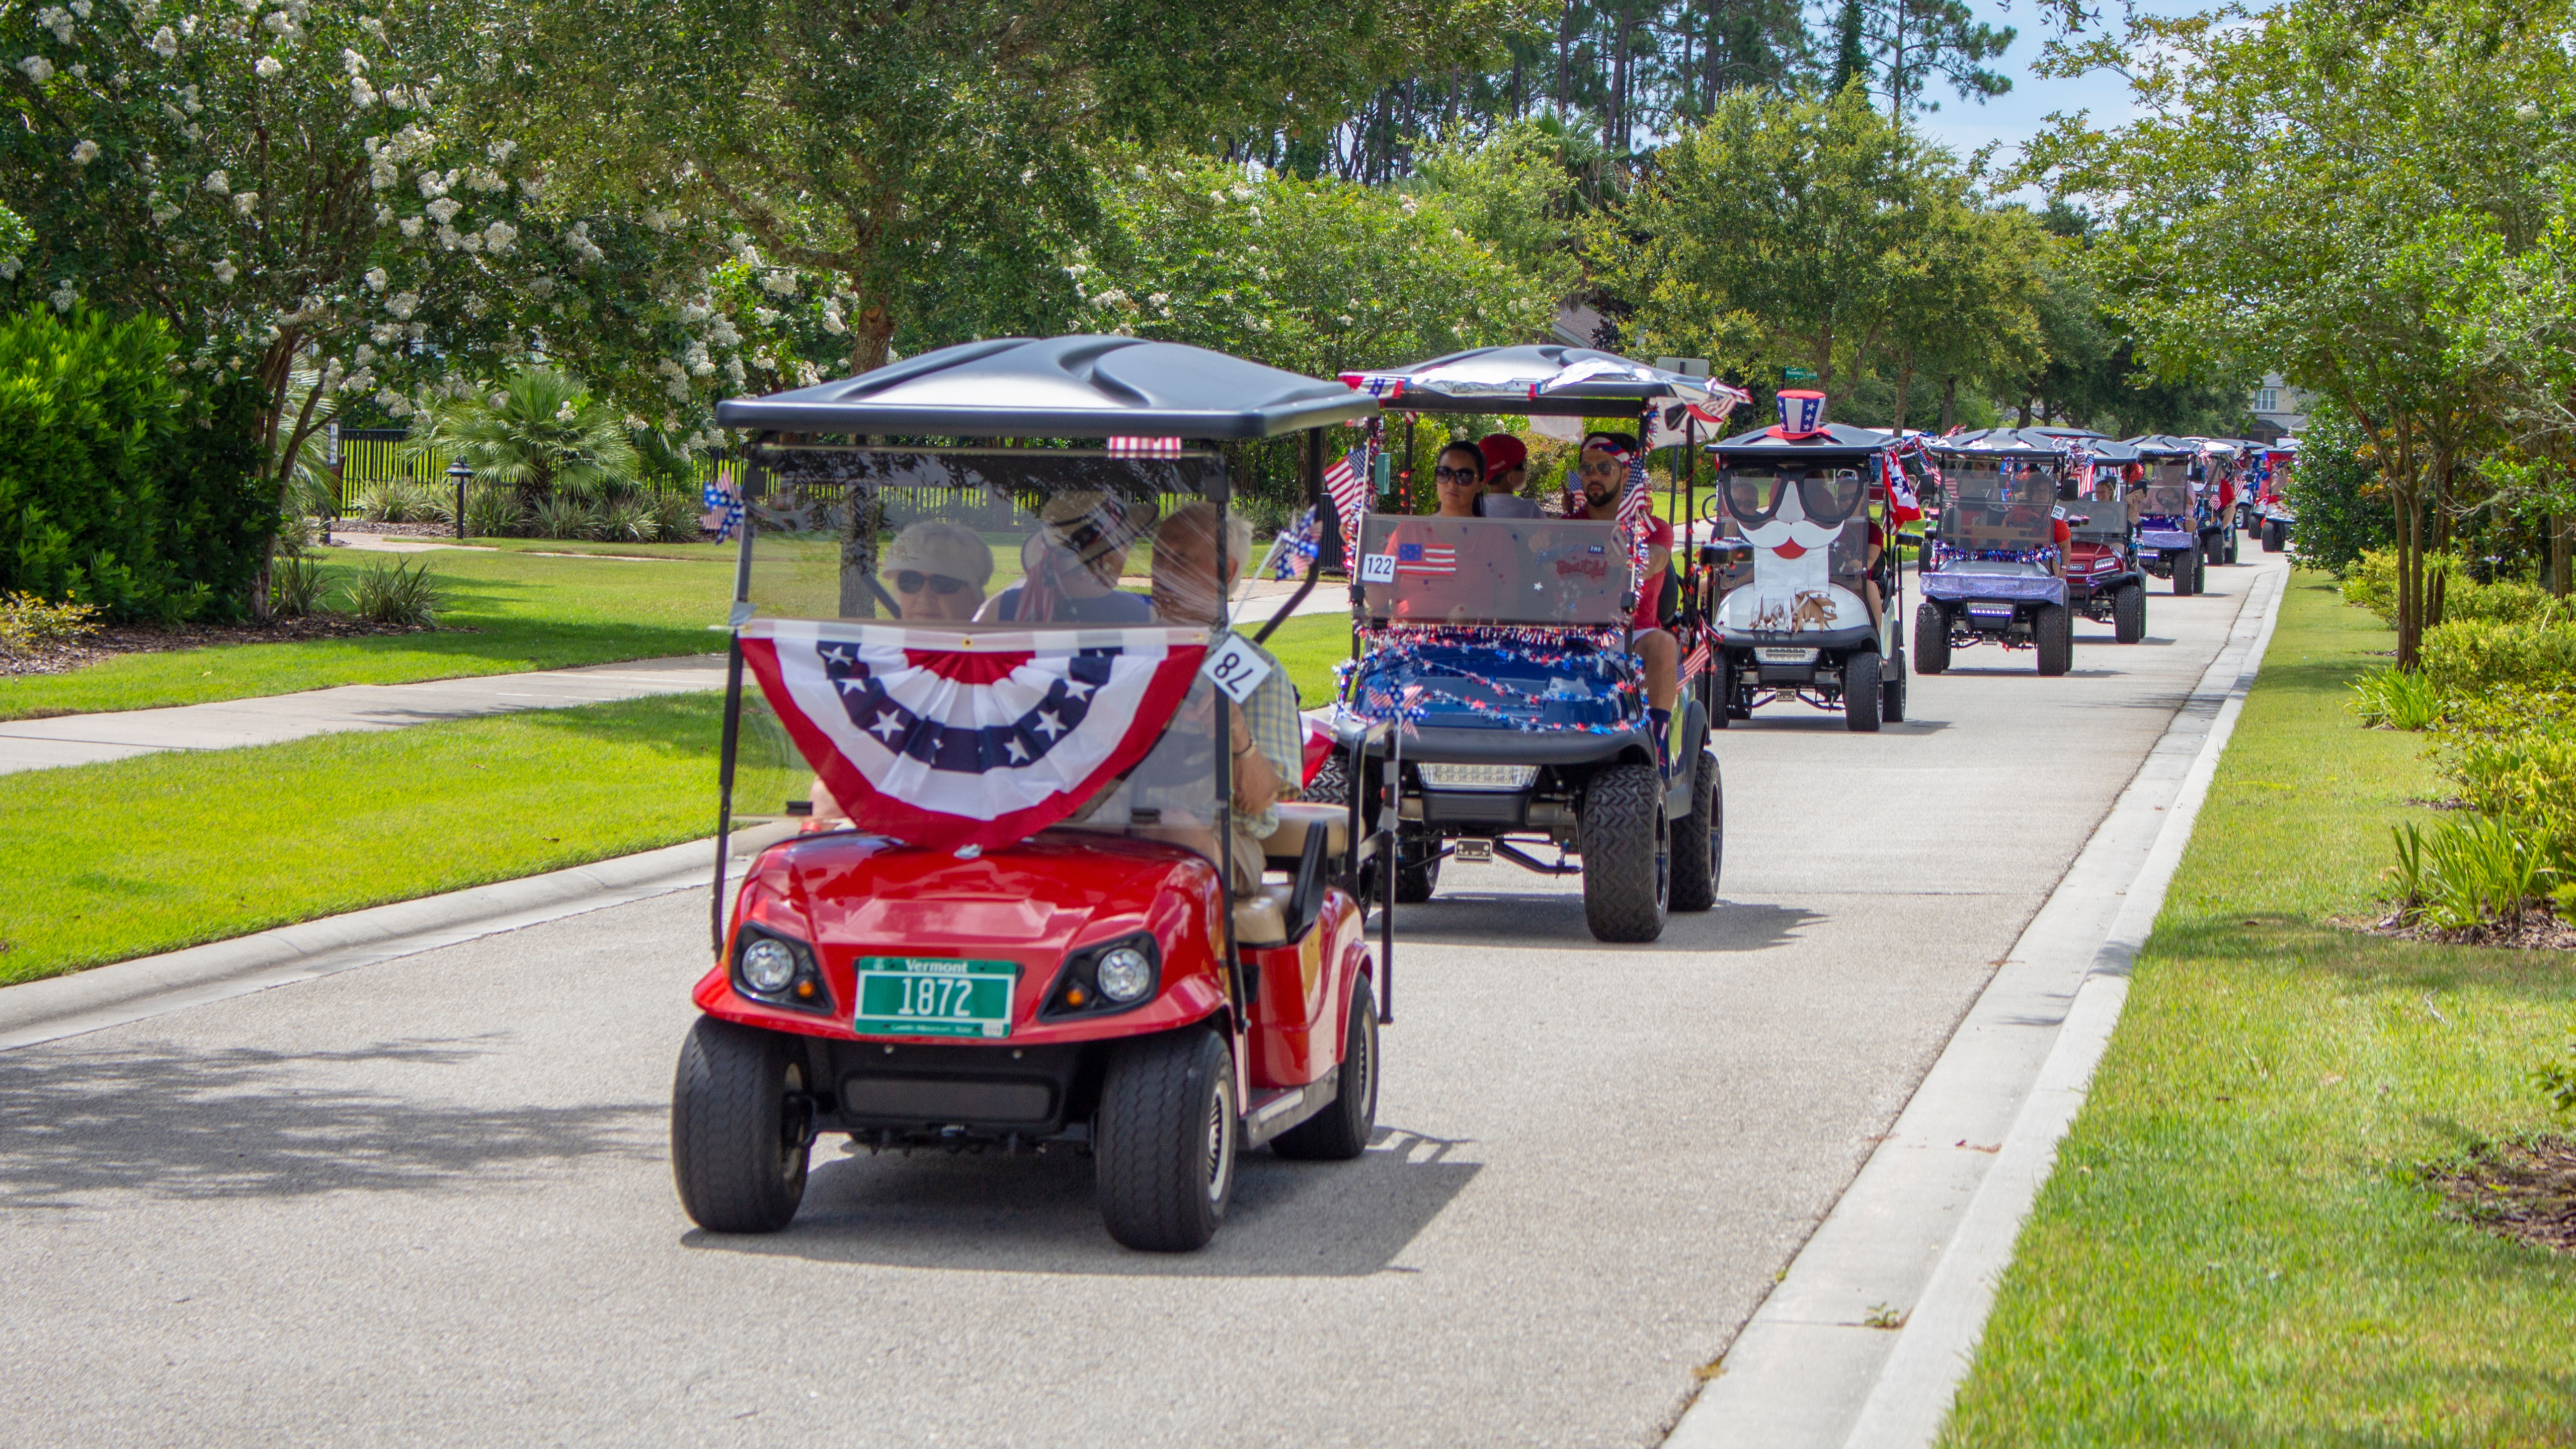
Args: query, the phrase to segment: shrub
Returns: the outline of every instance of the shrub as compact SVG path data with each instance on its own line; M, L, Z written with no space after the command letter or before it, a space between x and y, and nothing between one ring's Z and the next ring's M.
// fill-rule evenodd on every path
M273 562L269 595L272 614L280 618L303 618L320 611L327 586L321 560L299 553L279 557Z
M651 542L658 536L659 530L648 500L631 494L602 503L594 513L593 536L602 540L628 542Z
M552 539L583 539L593 537L598 521L597 513L589 504L568 495L555 495L537 502L531 517L536 536Z
M2350 706L2366 726L2411 731L2428 730L2442 719L2443 701L2424 674L2387 667L2362 675L2353 682L2354 699Z
M514 488L500 487L469 488L466 507L466 531L474 537L503 537L515 535L527 526L528 514Z
M2461 800L2484 814L2524 826L2544 839L2557 859L2576 863L2576 728L2554 722L2500 733L2455 738L2442 763L2443 772L2459 787Z
M452 522L453 502L448 489L424 481L392 479L375 484L361 493L359 515L369 521L392 524Z
M2444 699L2470 699L2510 685L2550 691L2576 683L2576 624L2544 623L2500 623L2468 618L2429 629L2423 637L2421 659L2423 673Z
M0 597L0 652L16 654L38 646L67 640L94 630L99 607L74 603L52 603L23 592Z
M2427 589L2437 573L2444 575L2442 623L2458 621L2510 623L2547 622L2576 615L2576 609L2531 584L2509 581L2483 585L2477 583L2457 557L2446 554L2428 554L2424 562ZM2341 587L2345 603L2366 608L2394 628L2397 613L2396 556L2392 550L2372 550L2362 553L2343 578Z
M700 519L704 511L702 499L698 494L658 490L647 495L654 528L653 542L696 542L702 534Z
M2427 834L2412 822L2392 829L2398 857L2396 872L2401 893L2401 916L2443 930L2467 930L2500 921L2518 930L2529 902L2547 893L2557 874L2548 844L2535 831L2516 822L2474 816L2466 821L2445 820Z
M352 613L369 622L397 625L430 625L445 602L425 561L410 567L391 560L376 560L365 567L348 581Z
M2319 405L2301 433L2300 455L2287 480L2284 495L2298 516L2290 544L2294 561L2304 567L2323 568L2347 580L2374 550L2385 549L2394 537L2394 514L2374 462L2361 455L2368 441L2361 431L2329 405Z

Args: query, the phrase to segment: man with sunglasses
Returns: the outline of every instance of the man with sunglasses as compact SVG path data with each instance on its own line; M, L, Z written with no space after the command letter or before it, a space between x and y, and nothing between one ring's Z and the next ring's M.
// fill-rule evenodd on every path
M990 544L972 531L954 523L927 521L913 524L901 532L881 556L881 572L907 622L969 622L982 602L995 567Z
M1671 523L1650 513L1646 521L1647 545L1646 575L1639 581L1637 606L1632 618L1634 649L1645 665L1649 713L1655 729L1661 761L1668 774L1671 768L1671 719L1678 691L1679 648L1674 636L1660 627L1661 597L1672 555L1673 533ZM1639 449L1636 437L1622 433L1595 432L1585 437L1577 464L1580 490L1568 495L1566 516L1570 519L1616 521L1630 466Z

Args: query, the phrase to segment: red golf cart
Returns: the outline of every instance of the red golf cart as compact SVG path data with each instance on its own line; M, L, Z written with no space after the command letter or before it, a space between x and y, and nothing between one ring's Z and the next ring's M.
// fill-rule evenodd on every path
M1237 1152L1261 1144L1289 1158L1356 1158L1373 1132L1387 955L1365 940L1354 875L1385 843L1363 835L1357 810L1282 803L1249 819L1234 809L1244 723L1261 717L1271 666L1227 627L1231 580L1246 563L1217 440L1267 437L1366 418L1376 405L1344 388L1195 348L1115 336L961 344L853 378L720 406L720 421L750 433L723 738L720 831L775 834L739 882L715 881L714 966L700 982L673 1089L672 1154L681 1203L702 1228L738 1234L784 1229L798 1210L814 1138L839 1133L866 1147L1089 1151L1108 1232L1129 1248L1183 1252L1207 1243L1227 1210Z

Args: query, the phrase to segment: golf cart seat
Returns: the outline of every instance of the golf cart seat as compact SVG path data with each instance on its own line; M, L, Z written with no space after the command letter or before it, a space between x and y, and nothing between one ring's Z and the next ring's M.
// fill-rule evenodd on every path
M1262 842L1266 860L1274 867L1294 870L1303 857L1309 832L1320 828L1328 833L1324 850L1328 862L1337 860L1348 851L1348 809L1341 805L1281 801L1274 807L1279 820L1278 828Z
M1242 946L1267 946L1283 944L1291 938L1290 925L1295 887L1293 882L1265 882L1257 891L1237 893L1234 907L1235 940Z

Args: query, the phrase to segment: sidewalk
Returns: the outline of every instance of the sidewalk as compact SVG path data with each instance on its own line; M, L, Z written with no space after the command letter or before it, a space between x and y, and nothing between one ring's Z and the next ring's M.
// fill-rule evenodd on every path
M556 708L723 687L724 656L713 654L391 685L358 685L168 708L76 715L0 723L0 773L107 761L167 750L206 750L274 743L334 732L378 730L520 710Z

